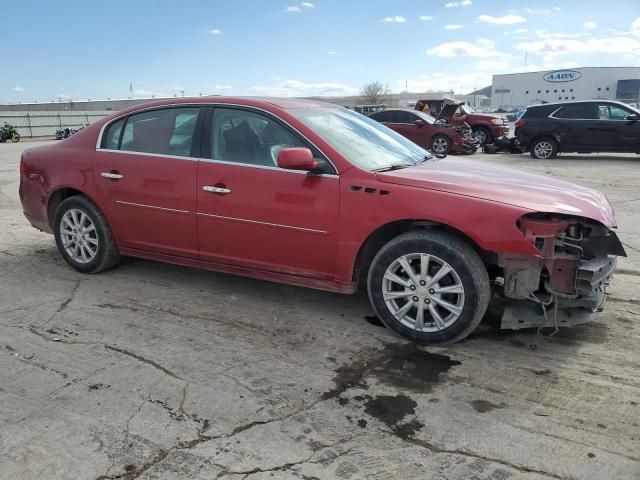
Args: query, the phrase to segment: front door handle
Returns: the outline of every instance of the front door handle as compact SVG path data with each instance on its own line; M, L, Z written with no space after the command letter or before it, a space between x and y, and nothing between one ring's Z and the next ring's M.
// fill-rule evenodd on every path
M118 180L123 178L125 177L121 174L114 172L103 172L99 175L101 175L101 177L114 180Z
M227 188L223 186L218 186L204 185L202 188L203 191L211 193L222 194L227 194L231 193L231 189Z

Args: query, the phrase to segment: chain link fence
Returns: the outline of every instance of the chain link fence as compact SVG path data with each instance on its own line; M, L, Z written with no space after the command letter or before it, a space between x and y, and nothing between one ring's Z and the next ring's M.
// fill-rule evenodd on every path
M22 137L37 137L54 136L56 130L67 127L74 128L78 128L94 122L113 113L113 111L98 111L48 112L44 111L40 112L21 112L17 111L13 112L0 112L0 126L4 124L5 122L15 126Z

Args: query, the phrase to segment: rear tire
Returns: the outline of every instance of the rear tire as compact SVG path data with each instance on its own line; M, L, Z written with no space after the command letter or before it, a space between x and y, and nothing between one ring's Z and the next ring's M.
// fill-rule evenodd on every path
M558 151L558 144L553 138L549 137L542 137L537 139L531 144L530 149L530 154L532 158L543 160L551 159L556 158Z
M367 282L368 294L374 310L383 323L394 332L419 344L431 345L454 343L466 337L477 327L486 311L490 297L490 284L487 271L479 256L470 245L456 237L439 231L420 230L403 233L385 245L374 258L370 267Z
M119 263L121 258L107 221L96 205L83 195L76 195L63 200L55 211L54 223L53 227L56 244L61 255L70 266L82 273L98 273L112 268Z

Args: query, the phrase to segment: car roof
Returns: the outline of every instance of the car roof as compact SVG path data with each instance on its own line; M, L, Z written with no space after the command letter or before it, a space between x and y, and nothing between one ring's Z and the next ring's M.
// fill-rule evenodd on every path
M177 97L154 100L138 104L116 112L120 115L124 113L129 113L153 107L172 106L183 104L199 104L203 105L208 104L223 104L247 106L261 108L275 107L285 110L299 108L343 108L341 106L329 103L312 100L307 100L291 98L265 97L233 97L211 96L197 97Z
M530 105L526 107L526 109L535 108L543 108L548 107L559 106L558 107L566 105L588 103L610 103L617 104L623 106L629 106L621 102L613 100L603 99L592 99L590 100L578 100L559 102L551 102L539 104Z

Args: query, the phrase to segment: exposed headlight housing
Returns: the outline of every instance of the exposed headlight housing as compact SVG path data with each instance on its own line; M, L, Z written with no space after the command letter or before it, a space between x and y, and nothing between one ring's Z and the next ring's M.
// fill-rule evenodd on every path
M491 118L491 123L497 125L503 125L505 123L503 118L493 118L492 120Z

